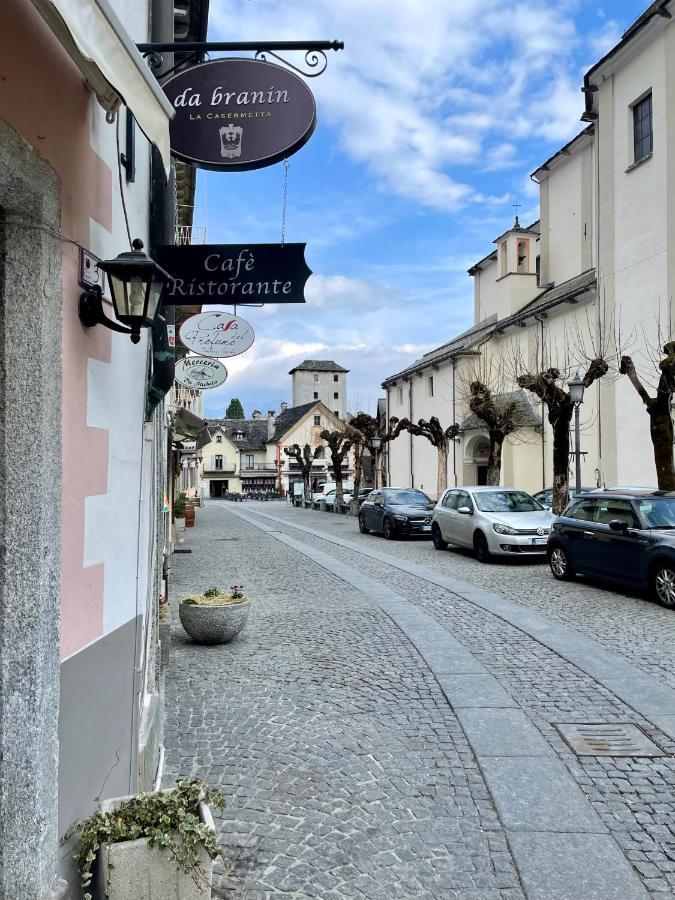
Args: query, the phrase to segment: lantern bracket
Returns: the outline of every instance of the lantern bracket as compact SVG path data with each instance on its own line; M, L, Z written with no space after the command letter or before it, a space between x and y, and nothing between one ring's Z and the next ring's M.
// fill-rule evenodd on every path
M130 335L132 343L139 343L141 337L139 332L111 320L104 313L101 290L99 286L95 286L80 295L79 301L78 312L81 323L86 327L90 328L99 325L120 333Z

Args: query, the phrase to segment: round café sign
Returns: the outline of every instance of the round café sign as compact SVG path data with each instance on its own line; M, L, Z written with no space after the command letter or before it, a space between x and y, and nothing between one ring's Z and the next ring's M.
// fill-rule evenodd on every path
M250 324L240 317L220 311L199 313L189 318L181 325L179 333L180 339L184 346L203 356L221 358L231 357L242 353L250 348L254 342L255 337L253 329Z
M218 387L226 381L228 373L226 367L216 359L201 357L186 357L179 360L175 366L175 378L177 382L186 387L197 390L204 390Z
M171 151L174 156L202 168L218 170L250 170L270 165L292 155L308 141L316 126L316 105L312 93L303 80L288 70L265 61L239 58L227 58L204 63L185 70L167 80L162 87L175 110L175 115L170 124Z

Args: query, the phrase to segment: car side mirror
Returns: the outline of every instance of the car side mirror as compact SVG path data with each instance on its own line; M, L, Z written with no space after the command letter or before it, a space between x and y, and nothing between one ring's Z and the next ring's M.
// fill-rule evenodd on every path
M611 530L618 532L627 532L629 527L627 522L618 519L614 519L608 523Z
M464 507L459 507L457 510L458 513L464 515L471 515L472 511L469 507L463 506Z

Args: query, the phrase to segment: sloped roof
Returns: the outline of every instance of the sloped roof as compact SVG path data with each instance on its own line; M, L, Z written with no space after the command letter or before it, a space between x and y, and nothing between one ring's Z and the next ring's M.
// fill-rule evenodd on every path
M503 408L511 402L515 401L517 405L514 411L513 420L517 427L539 427L542 423L540 415L533 407L526 392L521 389L516 391L496 395L494 399L498 408ZM462 431L479 430L486 430L486 424L474 414L470 413L461 424Z
M383 381L382 386L386 387L402 378L431 366L471 351L494 334L501 333L510 327L523 323L534 315L544 313L564 302L575 302L577 298L595 290L597 285L595 269L590 269L558 285L546 287L535 297L515 313L500 320L494 315L416 360L408 367Z
M217 430L221 429L238 448L246 450L264 450L268 432L268 423L266 419L259 419L253 420L224 418L207 420L207 426L212 437L214 436ZM235 432L244 432L244 440L235 440Z
M315 401L297 406L288 408L277 416L275 422L275 427L271 441L276 441L295 425L314 407L322 405L320 401Z
M346 373L350 371L331 360L306 360L288 372L292 374L297 371L328 372L339 372Z

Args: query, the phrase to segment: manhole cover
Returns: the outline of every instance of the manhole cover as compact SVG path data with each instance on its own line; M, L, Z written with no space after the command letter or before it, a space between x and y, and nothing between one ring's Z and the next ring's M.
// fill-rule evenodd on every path
M589 723L585 724L556 724L555 726L572 750L579 755L607 756L646 757L665 756L664 752L645 735L636 725L628 723Z

